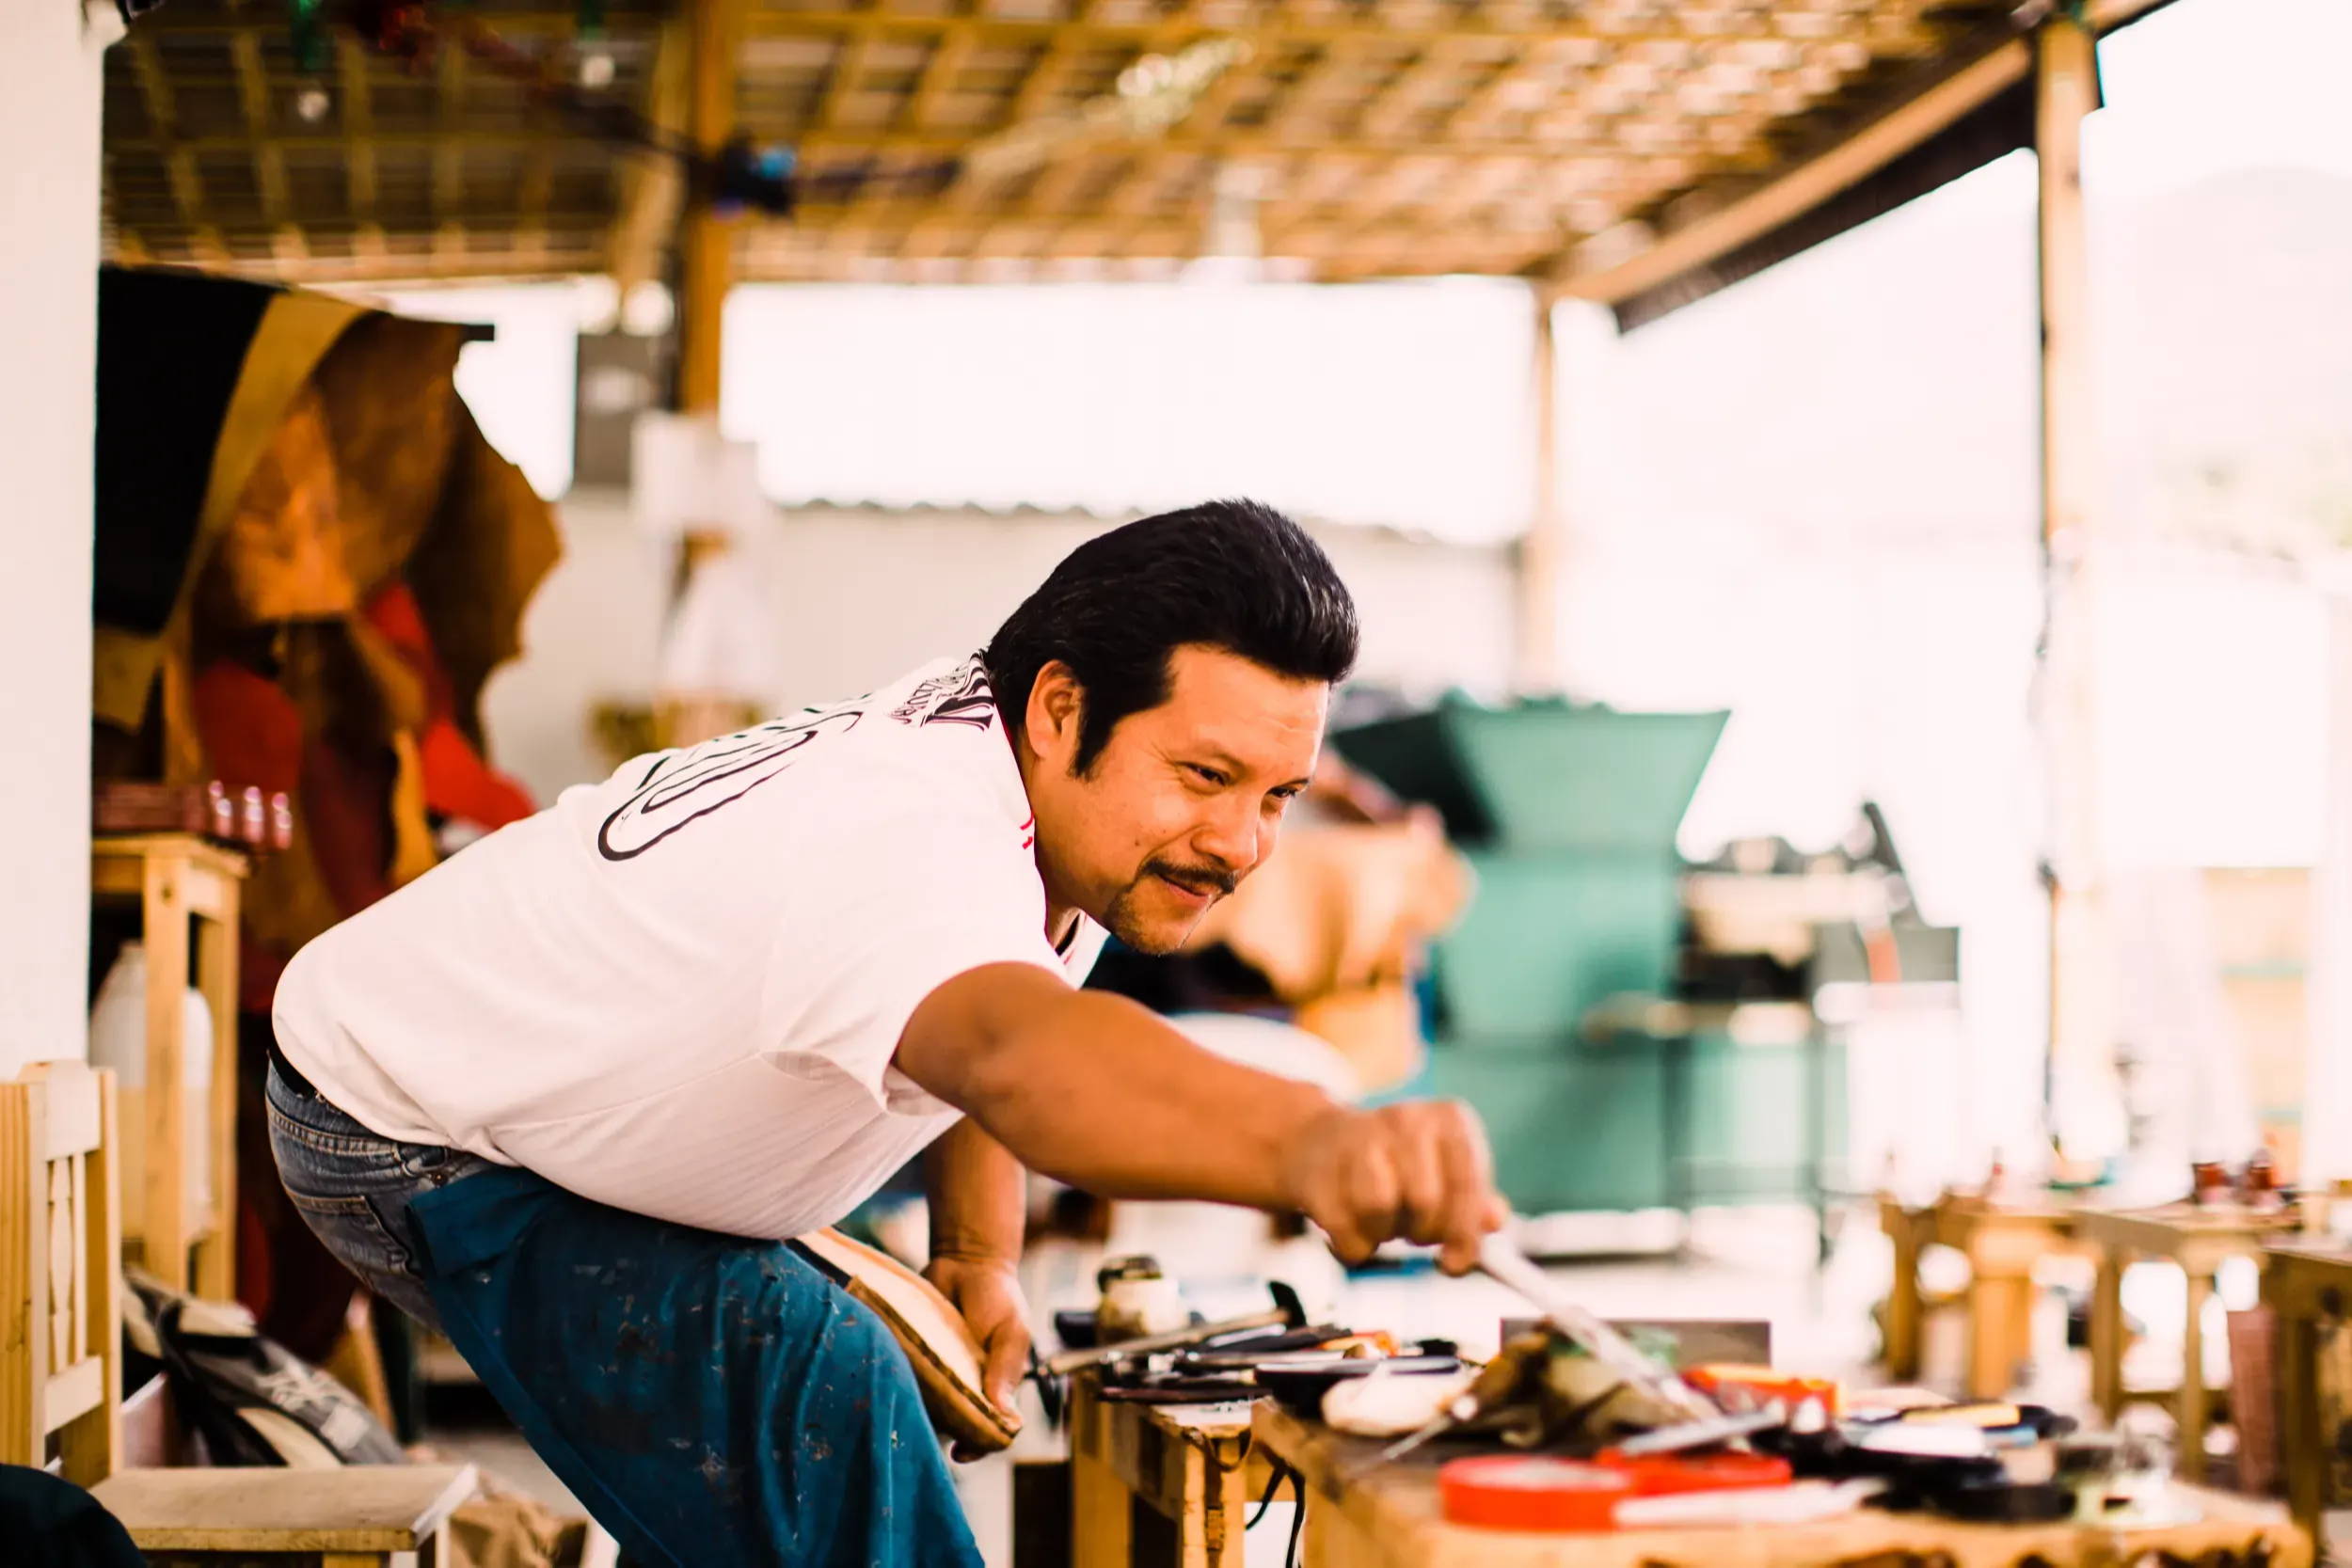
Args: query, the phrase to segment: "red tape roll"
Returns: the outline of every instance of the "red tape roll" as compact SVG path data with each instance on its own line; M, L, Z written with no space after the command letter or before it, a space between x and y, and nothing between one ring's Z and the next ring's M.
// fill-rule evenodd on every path
M1452 1461L1439 1469L1439 1484L1444 1515L1449 1523L1494 1529L1557 1532L1590 1532L1614 1529L1616 1503L1635 1494L1633 1479L1623 1470L1544 1456L1487 1456Z
M1596 1465L1627 1473L1639 1496L1658 1496L1788 1485L1793 1480L1791 1467L1786 1459L1749 1453L1730 1452L1687 1457L1665 1455L1627 1458L1606 1450L1597 1457Z

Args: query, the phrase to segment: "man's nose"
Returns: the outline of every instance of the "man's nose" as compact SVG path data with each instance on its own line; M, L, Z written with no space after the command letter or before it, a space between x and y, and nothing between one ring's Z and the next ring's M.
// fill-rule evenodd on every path
M1195 850L1236 877L1250 871L1263 856L1259 816L1248 809L1248 802L1236 793L1217 802L1192 837Z

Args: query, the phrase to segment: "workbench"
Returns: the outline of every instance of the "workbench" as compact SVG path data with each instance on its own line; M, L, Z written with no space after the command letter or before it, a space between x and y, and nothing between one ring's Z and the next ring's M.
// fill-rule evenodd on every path
M2182 1204L2159 1209L2130 1211L2082 1209L2074 1214L2074 1235L2097 1250L2098 1264L2090 1321L2092 1397L2103 1418L2111 1425L2129 1398L2122 1378L2124 1338L2120 1289L2123 1273L2137 1258L2158 1259L2178 1264L2187 1277L2182 1378L2176 1394L2179 1473L2190 1480L2202 1480L2206 1465L2204 1442L2213 1397L2205 1383L2202 1318L2220 1264L2232 1257L2259 1257L2265 1242L2293 1231L2299 1222L2292 1212L2260 1213L2233 1207L2208 1210Z
M1303 1477L1305 1568L1850 1568L1937 1564L1941 1568L2112 1568L2130 1562L2193 1562L2208 1568L2310 1568L2312 1540L2279 1505L2180 1486L2203 1515L2192 1523L2133 1530L2066 1524L2021 1526L1969 1525L1920 1514L1900 1515L1868 1509L1840 1518L1799 1526L1636 1531L1585 1535L1513 1533L1447 1525L1441 1516L1437 1468L1449 1452L1441 1447L1360 1473L1379 1443L1343 1436L1265 1402L1255 1407L1253 1429L1258 1452L1290 1465Z
M1170 1565L1174 1568L1242 1568L1244 1523L1251 1498L1250 1405L1246 1402L1190 1405L1144 1404L1103 1400L1098 1370L1074 1374L1071 1384L1072 1568L1130 1568L1131 1564Z
M2341 1246L2301 1242L2270 1245L2263 1255L2262 1295L2276 1319L2280 1453L2283 1461L2289 1504L2296 1522L2316 1537L2328 1498L2335 1442L2322 1433L2318 1358L2322 1330L2342 1323L2352 1305L2352 1252Z
M1965 1296L1968 1345L1963 1386L1971 1399L1997 1399L2010 1392L2030 1352L2035 1267L2044 1259L2074 1251L2078 1244L2072 1225L2074 1211L2056 1206L2018 1207L1948 1195L1925 1207L1910 1208L1883 1194L1879 1200L1880 1226L1895 1245L1894 1274L1886 1310L1884 1363L1891 1377L1905 1382L1919 1376L1925 1304L1918 1275L1919 1253L1930 1243L1947 1245L1967 1258L1971 1276Z

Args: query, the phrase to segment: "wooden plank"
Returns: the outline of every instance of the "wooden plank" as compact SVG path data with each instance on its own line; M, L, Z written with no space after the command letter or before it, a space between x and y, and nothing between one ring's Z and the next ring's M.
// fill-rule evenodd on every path
M1344 159L1375 170L1400 160L1543 163L1581 160L1641 168L1650 165L1687 165L1694 152L1680 146L1632 146L1599 134L1574 139L1519 135L1406 136L1310 135L1311 114L1261 128L1218 128L1196 119L1142 139L1152 147L1227 158ZM806 159L821 155L926 158L954 155L1024 121L1010 111L990 126L972 130L895 127L818 129L813 121L778 117L745 120L741 128L756 139L787 139ZM454 141L486 152L522 154L580 144L578 135L534 131L382 130L365 144L375 150L437 153ZM242 135L209 135L171 141L122 136L107 142L109 154L241 153L256 145ZM272 133L264 141L291 154L342 153L348 144L340 136L305 131ZM1088 146L1102 148L1137 145L1116 131L1089 129Z
M2114 1082L2115 1052L2108 997L2115 979L2106 954L2100 887L2095 654L2097 584L2087 557L2097 467L2089 346L2090 306L2081 171L2081 124L2096 105L2095 40L2090 31L2059 10L2039 28L2034 38L2038 217L2042 494L2046 618L2037 652L2041 739L2049 753L2050 1058L2060 1081Z
M47 1366L47 1334L40 1332L40 1308L48 1299L46 1227L41 1215L43 1163L39 1156L43 1138L37 1085L25 1083L0 1084L0 1272L13 1287L0 1291L0 1464L38 1466L45 1462L46 1432L40 1402Z
M367 54L358 40L340 35L335 41L347 198L353 217L363 221L373 217L378 189L377 167L373 135L373 119Z
M43 1389L43 1418L46 1429L55 1432L85 1415L102 1409L105 1399L105 1363L99 1358L86 1357L50 1375Z
M472 1465L356 1466L337 1471L246 1469L126 1470L93 1488L98 1500L124 1525L141 1550L268 1553L317 1552L374 1553L416 1550L478 1487L478 1475Z
M96 1148L83 1159L83 1227L80 1274L87 1298L79 1353L100 1367L101 1385L96 1408L58 1432L60 1465L66 1478L86 1488L117 1470L124 1449L121 1409L120 1203L118 1166L120 1132L115 1075L108 1071L98 1074L100 1132Z
M45 1164L98 1149L103 1131L101 1075L78 1059L64 1059L35 1064L25 1069L24 1080L41 1085L43 1131L42 1145L35 1156Z
M675 406L679 412L716 414L721 392L724 301L733 278L734 226L703 204L687 212L681 245ZM695 0L691 22L691 82L688 105L689 134L693 145L706 155L719 150L735 128L737 60L745 26L745 0Z
M167 1285L183 1291L189 1287L184 1096L185 1028L184 994L190 971L189 915L183 892L185 863L174 855L155 855L144 861L143 941L146 958L146 1066L143 1127L135 1134L143 1138L144 1191L136 1199L136 1221L129 1227L143 1243L143 1265Z
M1132 1568L1132 1495L1112 1467L1108 1454L1107 1407L1097 1398L1091 1378L1073 1379L1070 1429L1073 1521L1072 1568Z
M106 884L106 889L135 895L144 891L140 862L159 854L173 855L204 870L243 879L250 863L243 853L196 834L179 833L103 834L92 838L93 879Z
M1534 319L1529 385L1534 447L1534 491L1527 531L1518 543L1515 591L1518 617L1514 685L1522 692L1556 689L1560 674L1560 599L1566 546L1565 517L1558 498L1556 304L1549 289L1537 282L1531 290Z
M235 1299L235 1243L237 1232L237 1113L239 984L237 884L223 878L228 907L196 924L196 980L211 1014L214 1041L208 1116L211 1195L208 1234L199 1246L195 1276L199 1294L210 1300Z
M610 267L618 291L625 296L636 285L660 277L665 255L677 225L684 190L683 173L675 158L641 152L628 157L620 172L620 206L613 227ZM645 111L649 123L673 135L687 132L691 46L685 24L673 18L662 25L650 66Z

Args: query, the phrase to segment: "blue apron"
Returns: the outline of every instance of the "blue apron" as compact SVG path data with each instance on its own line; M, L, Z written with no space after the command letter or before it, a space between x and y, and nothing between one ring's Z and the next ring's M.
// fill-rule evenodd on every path
M640 1568L979 1568L980 1560L904 1354L881 1323L790 1248L678 1226L594 1203L525 1170L495 1166L416 1196L409 1205L425 1288L449 1337L533 1449Z

